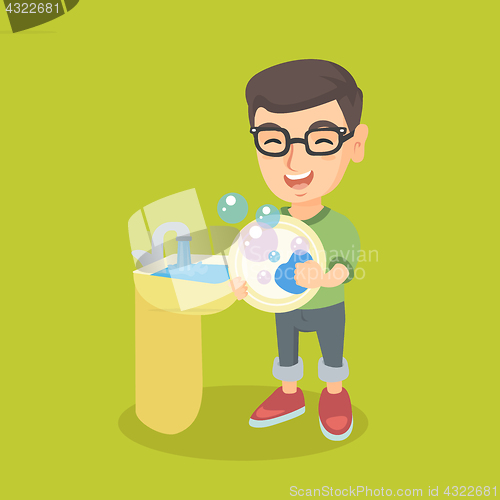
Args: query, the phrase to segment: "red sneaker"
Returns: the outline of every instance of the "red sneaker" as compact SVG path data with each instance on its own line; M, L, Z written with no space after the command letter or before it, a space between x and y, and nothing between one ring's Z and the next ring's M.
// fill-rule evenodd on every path
M345 439L351 434L353 426L352 409L350 399L347 391L344 387L341 392L337 394L330 394L325 387L321 394L319 402L319 416L320 426L323 433L328 439L335 441L341 441Z
M295 393L291 394L284 393L281 387L273 392L255 411L252 415L249 422L250 426L260 428L272 426L292 419L301 415L305 412L305 406L304 397L300 388Z

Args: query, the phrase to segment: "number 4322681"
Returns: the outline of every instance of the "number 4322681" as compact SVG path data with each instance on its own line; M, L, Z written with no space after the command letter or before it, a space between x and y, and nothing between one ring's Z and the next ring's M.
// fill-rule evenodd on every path
M43 13L51 13L54 11L59 14L59 4L57 3L54 4L50 3L45 4L43 3L36 4L34 3L29 4L27 3L12 3L7 6L6 11L10 13L26 13L30 14Z
M486 486L483 487L479 486L475 487L471 486L468 487L464 486L451 486L453 487L448 486L444 491L443 494L449 496L485 496L487 497L491 495L496 497L497 491L496 485L495 487Z

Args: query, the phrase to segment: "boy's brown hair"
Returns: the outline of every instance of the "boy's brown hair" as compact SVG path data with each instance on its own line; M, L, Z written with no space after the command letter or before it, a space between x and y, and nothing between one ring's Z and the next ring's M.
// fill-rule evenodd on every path
M258 73L247 83L246 92L250 124L253 128L256 109L262 107L273 113L283 113L299 111L337 100L346 120L349 131L353 131L360 122L362 110L363 95L350 73L340 65L324 60L307 59L287 62L273 66Z

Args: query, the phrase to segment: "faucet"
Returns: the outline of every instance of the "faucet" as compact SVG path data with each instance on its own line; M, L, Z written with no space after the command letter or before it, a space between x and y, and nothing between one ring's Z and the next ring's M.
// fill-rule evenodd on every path
M181 236L177 236L176 240L177 240L178 244L177 255L177 262L175 266L170 266L170 268L176 267L177 268L182 268L191 265L190 242L193 238L189 235L183 235Z
M184 267L191 264L190 243L192 239L190 232L187 226L180 222L168 222L160 225L154 232L152 236L152 246L151 253L141 250L133 250L132 255L144 266L163 259L163 249L164 235L170 231L175 231L177 235L176 240L178 244L177 263L169 268L177 268Z

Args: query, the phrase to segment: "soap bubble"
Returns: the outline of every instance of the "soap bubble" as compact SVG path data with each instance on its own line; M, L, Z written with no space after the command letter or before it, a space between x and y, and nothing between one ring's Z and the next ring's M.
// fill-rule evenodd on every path
M245 198L241 195L237 193L228 193L219 200L217 207L218 214L223 221L230 224L235 224L241 222L246 216L248 212L248 204Z
M268 259L269 254L277 249L278 245L278 238L274 229L259 226L257 222L255 221L248 225L240 232L239 243L241 251L245 257L247 259L254 262L262 262Z
M262 270L264 271L260 271L257 275L257 279L259 283L263 285L268 284L271 280L271 273L266 270Z
M278 262L280 259L280 253L276 251L273 251L269 253L269 260L274 263Z
M256 211L256 220L261 226L265 226L273 228L277 225L280 219L280 212L275 206L271 205L263 205Z
M309 252L310 245L308 240L306 238L302 237L297 237L292 240L291 244L291 248L292 252L297 253L298 255Z

